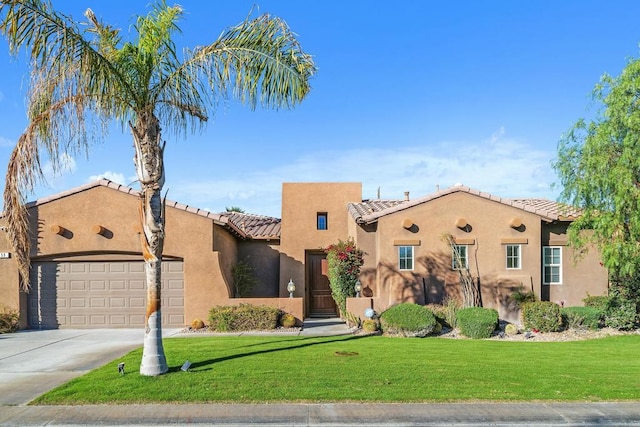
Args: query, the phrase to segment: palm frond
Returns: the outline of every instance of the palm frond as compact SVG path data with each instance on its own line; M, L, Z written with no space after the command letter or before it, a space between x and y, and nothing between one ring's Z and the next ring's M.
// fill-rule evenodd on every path
M185 53L185 60L164 83L159 102L168 104L193 105L205 107L215 107L221 98L227 98L230 94L254 109L258 104L272 108L292 107L303 99L310 90L309 79L317 72L312 57L304 52L294 34L282 19L265 14L253 19L248 19L224 32L214 43ZM209 90L205 90L204 86L209 86Z
M10 239L14 246L23 286L28 287L29 242L26 211L22 205L25 193L30 193L43 176L40 166L41 155L47 153L55 170L60 167L62 154L87 153L90 139L103 137L107 130L107 120L118 113L122 114L123 92L128 92L127 83L107 59L99 53L70 18L53 10L50 1L32 0L0 0L0 33L7 38L12 53L17 54L21 48L26 48L31 58L31 80L28 98L28 112L29 124L20 138L9 161L4 199Z

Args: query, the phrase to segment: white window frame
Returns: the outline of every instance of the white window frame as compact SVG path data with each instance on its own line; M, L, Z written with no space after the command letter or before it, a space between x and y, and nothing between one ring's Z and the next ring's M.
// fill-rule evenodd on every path
M458 270L465 269L469 268L468 245L454 244L452 247L452 251L451 255L452 259L452 263L451 265L453 270ZM464 261L465 266L456 266L456 258L453 251L458 251L461 257ZM464 256L460 253L459 249L464 249Z
M522 249L520 244L505 244L506 266L506 270L520 270L522 267ZM509 260L515 260L517 266L509 266ZM510 248L517 248L517 254L510 253Z
M408 245L398 246L398 267L400 271L412 271L414 268L414 255L415 251L414 246ZM403 248L405 250L409 248L411 255L410 259L407 255L403 256L402 255ZM406 268L406 262L410 260L411 265L410 268ZM403 259L405 262L405 268L402 268L402 263Z
M543 284L548 285L562 285L562 246L544 246L543 248L542 259L543 269L542 273L543 277ZM547 281L547 268L551 269L558 268L558 281ZM547 251L551 251L552 262L547 263ZM554 254L552 253L557 250L558 263L553 263Z

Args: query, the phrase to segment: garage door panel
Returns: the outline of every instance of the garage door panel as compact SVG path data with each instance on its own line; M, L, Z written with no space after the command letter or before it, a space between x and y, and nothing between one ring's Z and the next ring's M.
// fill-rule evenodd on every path
M146 288L145 281L143 280L129 280L129 289L134 290L145 290Z
M92 309L105 308L107 307L106 299L102 297L97 297L93 298L93 297L89 299L90 304L89 304Z
M31 284L32 290L29 295L29 320L31 328L93 328L116 327L143 327L145 318L146 294L143 262L80 262L76 263L40 262L33 263L31 274ZM178 327L184 326L183 266L181 261L164 261L162 267L163 274L162 293L162 309L163 326Z
M129 271L132 273L144 273L144 265L143 263L139 263L137 264L133 264L129 265Z
M71 263L69 266L69 274L75 275L77 274L81 274L83 275L89 272L89 266L85 263Z
M83 280L73 280L69 282L69 289L72 291L85 291L87 287L87 282Z
M91 280L89 283L89 289L92 291L103 291L107 289L106 282L105 280Z

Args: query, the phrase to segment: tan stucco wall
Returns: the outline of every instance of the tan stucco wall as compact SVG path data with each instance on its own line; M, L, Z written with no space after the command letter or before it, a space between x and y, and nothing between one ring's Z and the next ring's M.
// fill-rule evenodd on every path
M301 297L305 296L305 271L304 267L306 251L319 251L340 239L344 240L349 237L348 215L345 210L348 203L361 200L362 188L361 183L284 183L282 193L282 226L280 250L280 297L287 296L286 285L291 277L296 284L295 296ZM318 212L326 212L328 216L328 230L317 230L317 216Z
M258 282L250 295L254 297L279 297L279 264L280 260L279 249L279 241L271 242L249 240L240 242L238 250L238 261L246 261L252 266L254 274Z
M20 327L24 329L27 325L26 296L19 291L19 277L16 262L11 258L7 259L0 259L0 307L6 307L12 310L20 313ZM6 238L0 237L0 252L5 253L9 253L12 257L10 244ZM6 236L6 230L5 232L6 223L3 218L0 221L0 236Z
M542 295L544 299L558 303L563 302L565 306L574 306L583 305L582 300L588 295L606 295L608 291L608 273L601 263L601 258L597 250L593 247L581 252L581 256L576 258L574 249L567 245L567 237L566 232L568 224L562 222L545 225L542 231L542 241L543 245L562 247L562 284L542 285Z
M97 186L40 204L29 209L31 223L38 232L32 243L32 259L51 260L116 260L121 259L142 260L139 228L138 197L103 186ZM184 263L184 296L185 324L196 318L207 319L211 307L228 303L230 270L237 253L237 244L234 237L210 219L178 208L168 207L166 211L166 235L163 255L165 259L182 259ZM15 306L18 296L18 281L15 261L0 262L2 303ZM94 234L92 225L100 225L107 229L105 235ZM64 227L67 231L61 236L50 230L56 225ZM9 251L7 239L1 239L0 250ZM26 307L23 303L20 312L26 315Z
M450 194L380 218L375 232L367 233L363 230L358 236L358 245L376 258L367 260L363 272L363 282L370 283L381 306L375 308L380 311L395 303L404 302L425 303L423 288L427 290L426 303L439 303L449 296L460 300L458 273L451 269L451 251L441 237L448 232L462 244L468 243L469 266L472 275L481 278L483 305L498 309L503 317L511 316L508 298L515 289L522 285L528 290L531 286L540 283L540 217L509 206L464 192ZM401 272L398 267L398 243L419 243L414 249L414 270ZM507 270L505 242L520 243L523 262L520 270ZM509 223L518 216L524 225L518 229L512 228ZM374 265L378 273L374 281L366 274ZM463 218L469 226L464 230L457 227L456 222ZM403 227L404 219L410 219L414 226L409 229ZM367 234L375 234L375 242L371 241ZM540 294L539 284L536 293Z

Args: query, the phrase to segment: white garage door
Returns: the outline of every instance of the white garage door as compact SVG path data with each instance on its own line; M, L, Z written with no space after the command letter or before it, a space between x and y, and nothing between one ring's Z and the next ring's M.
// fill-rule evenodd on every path
M143 327L146 309L146 291L143 262L135 261L111 261L109 262L33 262L31 272L31 290L29 294L29 323L31 328L128 328ZM162 261L162 320L164 326L177 327L184 327L184 302L183 265L182 261Z

